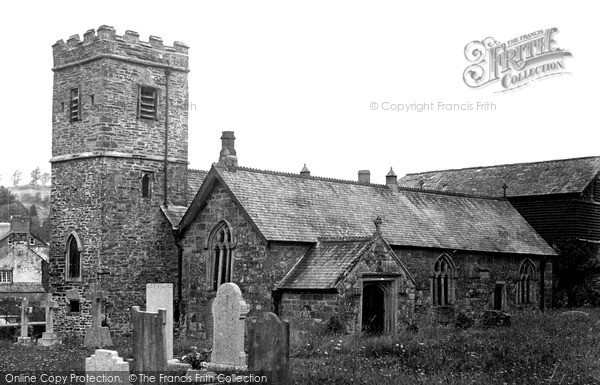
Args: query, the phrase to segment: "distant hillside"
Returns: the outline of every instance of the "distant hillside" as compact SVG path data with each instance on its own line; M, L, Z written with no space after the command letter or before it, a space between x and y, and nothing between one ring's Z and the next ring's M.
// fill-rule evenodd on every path
M41 223L45 221L49 214L50 204L50 194L51 190L50 186L32 185L23 185L25 186L7 187L11 192L15 194L20 202L29 210L33 204L35 206Z

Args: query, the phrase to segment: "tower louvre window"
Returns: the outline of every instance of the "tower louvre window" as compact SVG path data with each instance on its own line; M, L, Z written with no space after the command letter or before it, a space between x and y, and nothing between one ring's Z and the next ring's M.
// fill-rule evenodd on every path
M599 177L595 180L594 185L594 199L596 202L600 202L600 177Z
M79 95L79 88L73 88L70 92L70 103L69 107L70 121L72 122L76 122L81 120L81 105Z
M143 119L157 119L157 90L151 87L139 86L138 103L138 112L137 117Z

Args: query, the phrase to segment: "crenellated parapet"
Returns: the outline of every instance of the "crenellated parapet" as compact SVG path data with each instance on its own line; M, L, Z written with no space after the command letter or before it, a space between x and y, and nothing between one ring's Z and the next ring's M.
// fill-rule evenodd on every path
M150 36L147 42L140 40L137 32L128 30L122 35L117 35L115 30L112 26L102 25L97 30L91 29L85 32L82 41L78 34L70 36L66 42L62 39L56 42L53 46L54 71L59 70L83 63L103 58L110 58L123 60L150 66L169 67L175 70L188 71L188 46L176 40L172 46L164 45L162 38L155 36Z

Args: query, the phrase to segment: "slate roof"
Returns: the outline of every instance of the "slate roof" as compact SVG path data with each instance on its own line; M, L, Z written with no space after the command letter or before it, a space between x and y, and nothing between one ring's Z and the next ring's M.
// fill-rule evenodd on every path
M188 171L188 196L190 200L195 196L199 189L204 179L208 173L208 171L202 170L193 169L189 168Z
M423 188L433 190L448 191L499 197L503 195L502 185L507 184L507 197L575 193L582 192L600 172L600 157L586 157L581 158L557 160L529 163L508 164L495 166L445 170L408 174L398 181L400 186L415 188L420 188L420 182L423 181Z
M316 243L318 237L336 238L343 237L363 237L372 235L374 219L379 215L383 220L382 235L390 245L423 247L537 255L555 255L554 252L507 201L419 191L393 190L385 186L313 177L306 178L298 175L242 168L228 169L220 167L212 167L199 192L181 222L182 232L190 223L215 182L224 184L247 213L266 240Z
M171 205L167 207L161 205L160 207L169 222L174 229L178 228L179 224L181 220L188 208L185 206L177 206Z
M328 289L335 288L337 283L341 276L364 251L371 245L369 237L363 239L339 240L320 242L313 247L305 254L282 281L277 288L296 289Z

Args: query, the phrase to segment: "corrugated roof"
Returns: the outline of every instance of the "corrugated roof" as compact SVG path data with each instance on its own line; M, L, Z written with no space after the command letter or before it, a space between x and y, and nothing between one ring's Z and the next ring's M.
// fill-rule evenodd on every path
M380 185L370 185L315 177L305 178L295 174L288 174L241 168L229 170L214 166L204 182L208 187L216 178L228 187L262 234L268 240L303 242L317 242L318 237L363 237L372 235L373 220L379 215L383 220L382 234L389 244L394 245L540 255L555 255L553 251L507 201L416 191L395 191ZM183 219L182 227L187 227L208 191L198 195ZM203 185L201 192L208 189Z
M508 164L495 166L436 171L408 174L399 180L399 186L414 188L421 188L421 182L423 182L422 188L426 189L492 196L503 196L503 184L508 185L507 192L508 197L574 193L582 192L600 172L600 157L581 158L557 160L529 163Z

